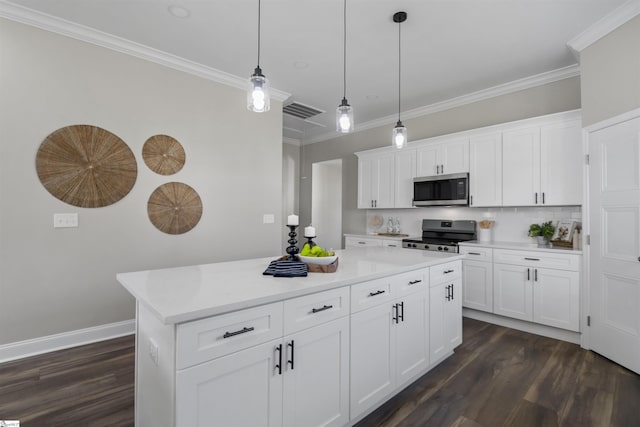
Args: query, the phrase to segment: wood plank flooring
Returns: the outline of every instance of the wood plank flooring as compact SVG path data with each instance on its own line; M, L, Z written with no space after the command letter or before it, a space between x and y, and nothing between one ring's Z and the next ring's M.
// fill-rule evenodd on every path
M356 427L535 427L573 426L580 427L640 427L640 377L598 355L571 344L469 319L464 319L464 341L452 356L359 423ZM19 419L22 427L133 426L134 338L130 336L6 363L0 365L0 419Z
M134 336L124 337L0 364L0 420L20 420L20 427L59 427L84 426L88 427L123 426L134 426Z

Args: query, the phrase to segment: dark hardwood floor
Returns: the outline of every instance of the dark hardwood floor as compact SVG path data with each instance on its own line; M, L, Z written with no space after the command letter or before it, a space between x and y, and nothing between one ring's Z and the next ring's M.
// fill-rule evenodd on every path
M502 426L533 427L573 426L580 427L640 427L640 377L596 354L581 349L575 345L464 318L464 342L452 356L359 423L356 427L498 427ZM133 426L134 338L130 336L6 363L0 365L0 419L19 419L22 427Z

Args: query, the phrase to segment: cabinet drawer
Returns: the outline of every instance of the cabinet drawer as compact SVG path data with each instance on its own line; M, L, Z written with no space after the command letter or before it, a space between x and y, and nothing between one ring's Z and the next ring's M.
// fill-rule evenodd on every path
M395 276L390 276L383 278L369 281L357 284L351 286L351 313L355 312L390 301L392 297L391 292L393 280Z
M433 286L443 282L448 281L461 277L462 273L462 264L459 260L433 266L430 267L430 285Z
M386 239L382 239L382 246L389 247L393 247L402 248L402 241L400 240Z
M382 239L371 238L361 237L345 237L345 247L365 247L378 246L382 246Z
M495 263L529 266L534 267L549 268L573 271L578 271L580 263L580 255L574 254L568 254L544 252L495 249L493 255Z
M467 255L466 259L468 260L479 261L492 262L493 258L493 249L491 248L470 246L465 246L461 245L459 248L459 253L462 254Z
M265 342L283 336L283 302L279 302L267 305L177 325L176 350L176 361L177 369L181 369Z
M395 298L428 289L429 285L429 269L421 269L396 275L392 283L392 290L391 288L392 296Z
M287 335L349 314L350 307L349 300L350 293L348 285L345 287L284 301L284 334Z

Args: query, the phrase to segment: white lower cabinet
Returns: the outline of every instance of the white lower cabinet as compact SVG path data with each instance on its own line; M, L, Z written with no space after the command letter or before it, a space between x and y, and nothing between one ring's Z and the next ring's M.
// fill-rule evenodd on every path
M432 366L438 363L449 354L462 342L462 319L461 312L462 308L461 281L461 277L458 273L458 276L446 281L434 282L432 281L430 289L429 329L430 349L430 361Z
M579 255L503 250L495 249L494 260L501 260L505 262L494 263L494 313L505 316L577 332L579 328Z
M228 427L271 427L282 426L283 396L283 377L278 372L276 367L279 357L278 350L281 340L277 340L228 355L193 367L178 371L176 375L176 427L189 427L218 425Z
M193 367L178 371L176 375L176 425L187 427L219 425L227 427L282 426L288 427L309 426L344 426L349 420L349 320L347 316L292 335L216 359Z
M492 248L471 248L460 245L460 253L467 255L467 259L463 260L462 299L462 303L463 307L471 308L477 310L489 312L493 312L494 304L493 299L494 295L493 286L494 286L492 256Z
M351 419L356 418L374 407L396 390L412 381L420 374L425 372L429 365L428 352L428 281L427 270L420 270L411 276L400 275L391 279L390 293L401 297L384 302L351 315Z

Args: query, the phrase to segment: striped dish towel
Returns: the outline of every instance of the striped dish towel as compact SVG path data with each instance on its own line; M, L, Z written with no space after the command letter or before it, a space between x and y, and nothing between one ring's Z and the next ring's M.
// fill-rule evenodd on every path
M263 273L263 275L271 275L275 277L306 277L308 272L308 268L307 264L300 261L284 260L275 260L271 261L268 267Z

